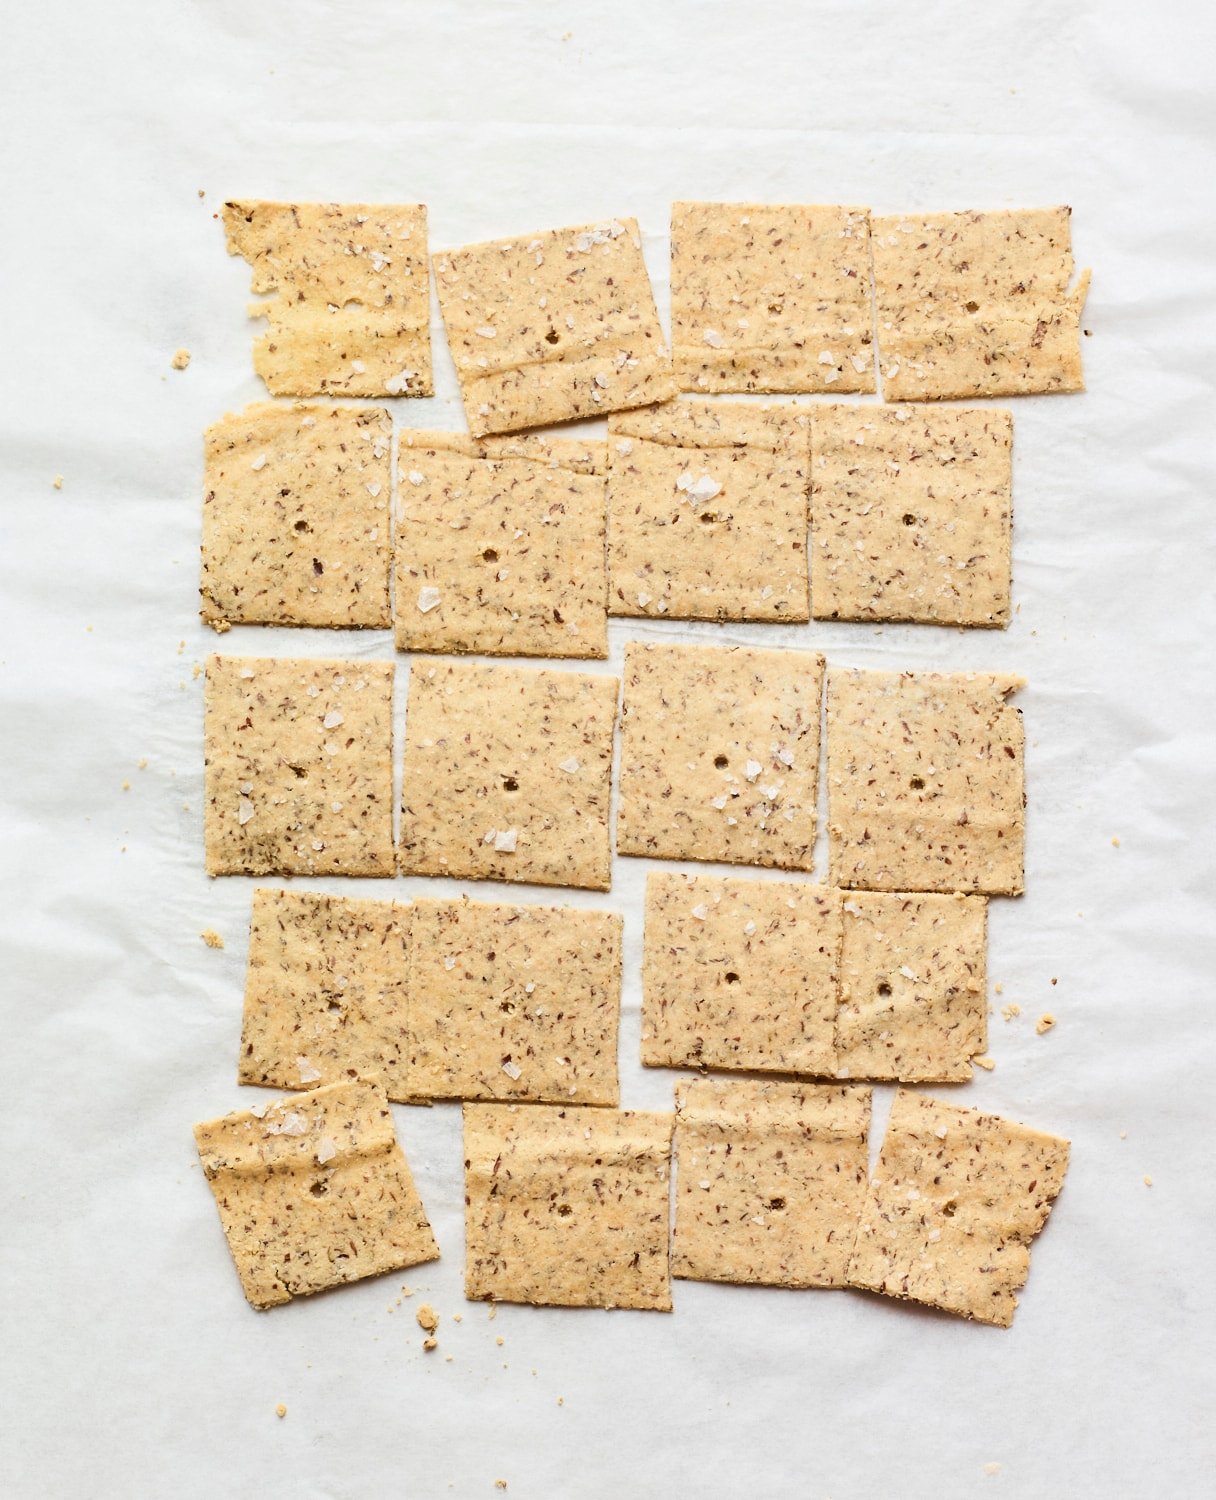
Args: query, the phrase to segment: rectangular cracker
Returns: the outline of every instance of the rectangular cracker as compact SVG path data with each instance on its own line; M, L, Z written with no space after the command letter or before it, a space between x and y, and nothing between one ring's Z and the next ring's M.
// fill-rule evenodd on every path
M1023 890L1024 802L1024 737L1020 712L1005 700L1025 683L1020 677L996 673L917 674L831 668L828 674L827 709L830 879L840 887L904 892L951 891L1014 895Z
M425 205L351 205L247 201L224 203L223 216L228 253L243 257L252 267L252 291L266 298L249 306L250 317L267 319L270 329L254 340L254 367L274 396L340 395L349 397L426 396L432 395L429 288Z
M205 1174L216 1200L224 1232L247 1299L255 1308L266 1308L338 1285L437 1259L439 1253L404 1155L398 1146L384 1089L375 1082L361 1079L334 1084L195 1126L194 1134Z
M844 901L840 1004L835 1027L837 1075L852 1078L958 1082L972 1078L971 1058L987 1051L986 898L976 896L855 892Z
M209 875L332 874L390 877L393 873L391 726L393 663L212 656L205 666L205 865Z
M609 613L626 616L662 615L683 619L800 621L808 619L809 416L793 406L688 401L616 416L609 421Z
M672 1273L676 1278L803 1288L844 1286L858 1219L866 1194L871 1093L870 1089L770 1081L701 1080L677 1087L675 1146L677 1168L675 1225L672 1243Z
M391 622L389 591L392 422L386 410L313 405L282 406L264 402L227 416L206 430L200 615L207 624L224 626L237 623L301 626L386 628Z
M446 661L431 665L415 661L411 670L406 723L400 861L402 873L566 885L607 891L611 877L609 813L618 680L614 677Z
M466 1217L465 1294L470 1299L567 1306L671 1310L668 1222L672 1115L591 1108L473 1104L464 1106Z
M618 853L658 858L729 862L810 870L814 850L819 746L819 714L824 658L816 653L753 648L631 644L625 650L618 822Z
M491 458L456 452L443 441L427 447L429 434L414 432L402 447L395 554L396 644L400 650L587 658L607 656L606 500L604 474L581 472L537 448L535 456Z
M412 908L402 903L327 896L318 892L261 888L254 890L238 1076L241 1083L295 1089L343 1081L354 1075L379 1076L391 1101L403 1102L413 1097L408 1084L408 969Z
M676 202L671 216L671 280L673 361L680 389L700 392L837 393L874 392L875 384L870 287L869 210L844 206Z
M1070 234L1070 207L875 217L871 225L880 358L884 398L889 401L991 397L1084 390L1079 326L1091 274L1086 270L1072 292L1067 291L1074 272Z
M676 392L670 361L641 252L641 235L635 220L628 218L475 244L433 256L440 304L470 430L476 436L545 425L665 400Z
M842 895L831 888L805 883L652 872L647 879L644 940L641 1057L646 1066L727 1068L833 1076L836 1070L834 1031L838 1001Z
M847 1277L850 1285L920 1302L986 1323L1009 1327L1029 1270L1029 1244L1042 1227L1064 1180L1070 1142L1002 1118L946 1104L902 1089L896 1095L881 1152L862 1213Z
M415 905L409 979L409 1076L418 1096L432 1099L507 1100L616 1106L619 1099L617 1044L621 979L621 918L616 914L575 909L473 903L465 900L419 902Z
M1010 614L1012 502L1012 415L1003 409L918 406L830 405L815 408L812 429L812 487L811 599L814 618L865 621L900 621L994 627L1007 626Z

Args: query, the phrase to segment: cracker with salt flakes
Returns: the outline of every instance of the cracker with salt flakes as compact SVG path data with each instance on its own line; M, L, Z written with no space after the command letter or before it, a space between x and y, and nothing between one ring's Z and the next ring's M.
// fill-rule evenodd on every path
M207 874L333 874L389 877L394 873L392 834L392 663L211 656L206 663L204 743L205 846Z
M754 648L632 644L626 645L617 833L619 853L646 857L744 863L800 870L811 869L815 834L823 656L816 653Z
M246 1297L255 1308L266 1308L349 1282L437 1259L439 1252L404 1155L397 1142L384 1088L370 1080L338 1083L195 1126L194 1134L204 1172L216 1200L224 1232Z
M871 1091L864 1088L771 1081L700 1080L678 1086L674 1141L677 1171L675 1224L672 1242L672 1273L676 1278L804 1288L844 1286L858 1219L866 1195Z
M1072 291L1071 208L1056 208L875 217L871 225L881 373L885 400L961 399L1084 390L1080 348L1080 321L1091 275L1086 270Z
M1003 628L1010 618L1012 502L1012 415L1001 409L922 406L831 405L816 407L813 415L811 597L814 618L859 621L902 621Z
M950 1105L903 1089L896 1095L879 1158L862 1211L848 1273L850 1285L934 1306L987 1324L1010 1326L1029 1270L1029 1244L1043 1226L1064 1181L1070 1142L1000 1117Z
M827 675L827 756L830 870L832 883L847 888L909 892L933 891L1016 895L1024 885L1024 736L1020 712L1005 700L1025 683L1017 676L991 673L921 674L832 668Z
M203 621L223 627L235 623L300 626L384 628L391 623L389 590L392 421L385 409L263 403L226 416L205 432L201 597Z
M252 291L266 299L250 304L250 317L266 319L270 328L254 341L254 367L274 396L340 395L349 397L428 396L432 394L429 285L426 239L426 210L424 205L362 205L235 201L224 203L223 218L229 254L242 256L252 267Z
M609 889L611 875L609 812L618 680L614 677L470 663L416 661L412 664L407 709L399 861L403 873Z
M676 392L669 353L658 319L636 220L625 218L482 243L433 255L440 304L470 430L475 435L515 431L666 400Z
M621 919L617 914L577 909L473 903L467 900L419 901L414 908L409 971L409 1079L418 1096L431 1099L500 1100L616 1105L619 1099L617 1048L621 977Z
M868 209L841 206L676 202L671 215L672 357L680 389L700 392L866 393L875 391Z
M378 1075L392 1101L404 1102L414 1097L408 1083L408 964L413 910L407 904L326 895L319 892L261 888L254 891L240 1049L239 1082L298 1090L345 1080L354 1075Z
M609 420L609 613L624 616L664 615L682 619L799 621L808 619L807 531L810 446L810 417L792 405L719 404L706 401L681 401L615 416Z
M670 1310L669 1195L672 1116L666 1113L624 1112L597 1108L468 1104L464 1108L466 1232L465 1292L469 1299L566 1306Z

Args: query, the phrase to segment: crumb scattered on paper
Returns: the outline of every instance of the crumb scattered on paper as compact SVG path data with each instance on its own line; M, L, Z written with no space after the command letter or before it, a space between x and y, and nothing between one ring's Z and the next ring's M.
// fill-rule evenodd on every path
M1120 847L1120 840L1118 836L1113 836L1111 839L1111 845L1117 848Z
M973 1059L975 1065L989 1072L993 1071L996 1065L995 1060L989 1055L978 1056Z
M277 1417L281 1419L285 1417L287 1412L287 1406L281 1403L276 1406L275 1411Z
M172 367L176 370L185 370L189 364L191 359L190 351L183 347L176 350L171 361Z
M1052 1013L1044 1013L1036 1023L1035 1030L1038 1035L1043 1035L1052 1029L1056 1023L1056 1019Z
M223 937L219 933L212 929L205 929L200 933L200 937L209 948L218 949L223 949L225 945Z
M1002 1016L1007 1023L1021 1014L1021 1007L1017 1004L1012 1002L1002 1007Z
M439 1323L439 1317L429 1304L424 1303L417 1308L416 1319L419 1326L427 1333L434 1333Z
M62 474L56 474L52 481L52 487L56 490L62 490L64 481L64 478Z
M1145 1175L1143 1178L1144 1185L1147 1187L1152 1187L1153 1183L1153 1178L1149 1175Z
M437 1346L437 1338L430 1336L423 1340L422 1348L426 1351L433 1351Z

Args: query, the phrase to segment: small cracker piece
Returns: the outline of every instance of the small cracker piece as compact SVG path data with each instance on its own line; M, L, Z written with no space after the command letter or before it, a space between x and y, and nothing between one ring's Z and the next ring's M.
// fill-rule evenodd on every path
M194 1133L204 1171L216 1199L223 1227L247 1299L254 1307L265 1308L348 1282L437 1259L439 1253L407 1163L397 1142L385 1091L378 1083L360 1079L331 1085L196 1126Z
M207 874L334 874L390 877L393 873L391 726L393 667L391 663L215 656L207 659L205 693L205 830Z
M345 1080L353 1074L379 1076L391 1100L401 1103L414 1097L407 1083L408 962L413 909L401 903L328 896L318 892L261 888L254 891L240 1053L239 1082L298 1090Z
M415 661L411 670L406 723L400 861L402 873L527 882L608 890L611 877L609 808L618 680L614 677L446 661L432 665Z
M810 443L808 415L791 406L690 401L617 416L609 421L609 613L626 616L662 615L682 619L802 621L808 618L807 538Z
M206 623L382 628L390 625L389 583L392 422L386 410L312 405L282 406L264 402L226 416L206 431L202 553L201 616Z
M254 341L254 367L274 396L340 395L349 397L426 396L433 395L429 323L430 314L425 205L344 205L248 201L226 203L222 211L229 255L240 255L252 266L252 291L268 298L250 305L250 317L268 319L269 330Z
M591 1108L473 1104L464 1106L466 1221L465 1293L469 1299L528 1303L539 1305L671 1310L668 1228L672 1115Z
M1070 207L951 213L873 218L871 227L883 397L889 401L991 397L1084 390L1080 350L1080 321L1091 274L1086 270L1071 294L1067 289L1074 272L1070 234Z
M811 592L813 615L818 619L893 621L1003 627L1010 617L1012 500L1012 415L1002 409L919 406L831 405L816 407L813 418Z
M646 857L742 863L810 870L814 849L823 657L815 653L767 649L633 644L626 645L625 658L617 852Z
M807 883L688 875L665 871L651 873L647 882L644 938L641 1058L646 1066L727 1068L833 1076L836 1071L833 1037L837 1005L841 935L841 894L834 889Z
M838 206L676 202L671 209L671 279L673 360L680 389L702 392L867 393L876 390L873 353L868 209Z
M770 1081L701 1080L678 1086L675 1141L677 1167L676 1214L672 1246L672 1275L685 1279L795 1287L844 1287L861 1208L866 1196L871 1093L870 1089Z
M1006 1119L946 1104L902 1089L896 1095L880 1155L861 1216L848 1274L848 1284L924 1303L986 1323L1009 1327L1029 1270L1029 1244L1045 1222L1064 1180L1070 1142Z
M642 255L637 221L627 218L487 242L438 253L433 257L440 304L470 429L474 436L518 430L663 401L675 393L674 377Z
M410 957L409 1062L411 1086L421 1098L618 1104L617 1045L621 979L621 919L617 914L576 909L472 903L468 901L419 901L414 908L414 934Z
M836 1019L837 1076L854 1078L957 1082L972 1078L971 1059L987 1049L986 898L976 896L855 892L844 901L840 1004Z
M904 892L951 891L1014 895L1023 890L1024 800L1024 738L1021 715L1005 698L1025 684L1020 677L994 673L918 674L832 668L828 673L827 709L830 881L840 887Z

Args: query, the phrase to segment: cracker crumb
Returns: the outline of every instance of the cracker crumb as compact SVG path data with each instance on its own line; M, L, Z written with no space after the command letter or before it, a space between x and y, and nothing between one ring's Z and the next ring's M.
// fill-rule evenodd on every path
M505 1340L503 1336L496 1336L496 1345L501 1346L505 1345Z
M1127 1139L1127 1131L1123 1129L1120 1133L1120 1139L1123 1140Z
M434 1333L438 1326L439 1317L429 1304L425 1303L417 1308L416 1319L419 1326L427 1333Z
M1006 1022L1010 1021L1021 1014L1021 1007L1015 1003L1010 1003L1002 1007L1001 1013Z
M973 1060L975 1065L989 1072L993 1071L996 1065L995 1061L990 1055L976 1056Z
M983 1467L983 1472L987 1475L995 1475L1000 1472L1001 1466L999 1462L988 1462Z
M137 764L137 769L142 770L147 769L149 762L147 757L141 757Z
M209 928L201 931L200 936L204 942L209 948L216 949L223 949L225 945L223 937L219 933Z
M279 1403L275 1409L275 1413L278 1418L281 1419L285 1417L287 1413L287 1408L285 1404Z
M52 487L56 490L62 490L64 481L64 478L62 474L56 474L52 481Z
M437 1338L430 1336L424 1339L422 1347L425 1351L433 1351L437 1346Z
M1038 1035L1044 1035L1054 1027L1056 1023L1056 1019L1052 1013L1043 1013L1036 1023L1035 1030Z
M459 1313L452 1315L453 1322L457 1323L461 1323L463 1320L463 1315Z
M564 1397L560 1396L557 1399L557 1404L560 1406L564 1406Z
M1116 847L1116 848L1120 847L1120 840L1118 836L1112 836L1111 841L1112 846Z
M1145 1175L1143 1178L1144 1185L1150 1188L1153 1184L1153 1178L1149 1175Z
M506 1479L498 1478L494 1480L495 1488L502 1490L506 1490L508 1486Z
M1054 976L1050 980L1051 986L1056 986L1058 983L1058 978Z
M121 787L122 791L130 791L131 784L128 780L124 780Z
M1003 993L1003 984L999 982L995 984L995 992L998 996Z
M191 355L189 350L183 347L177 349L172 358L171 363L173 369L178 370L185 370L188 366L191 359Z

